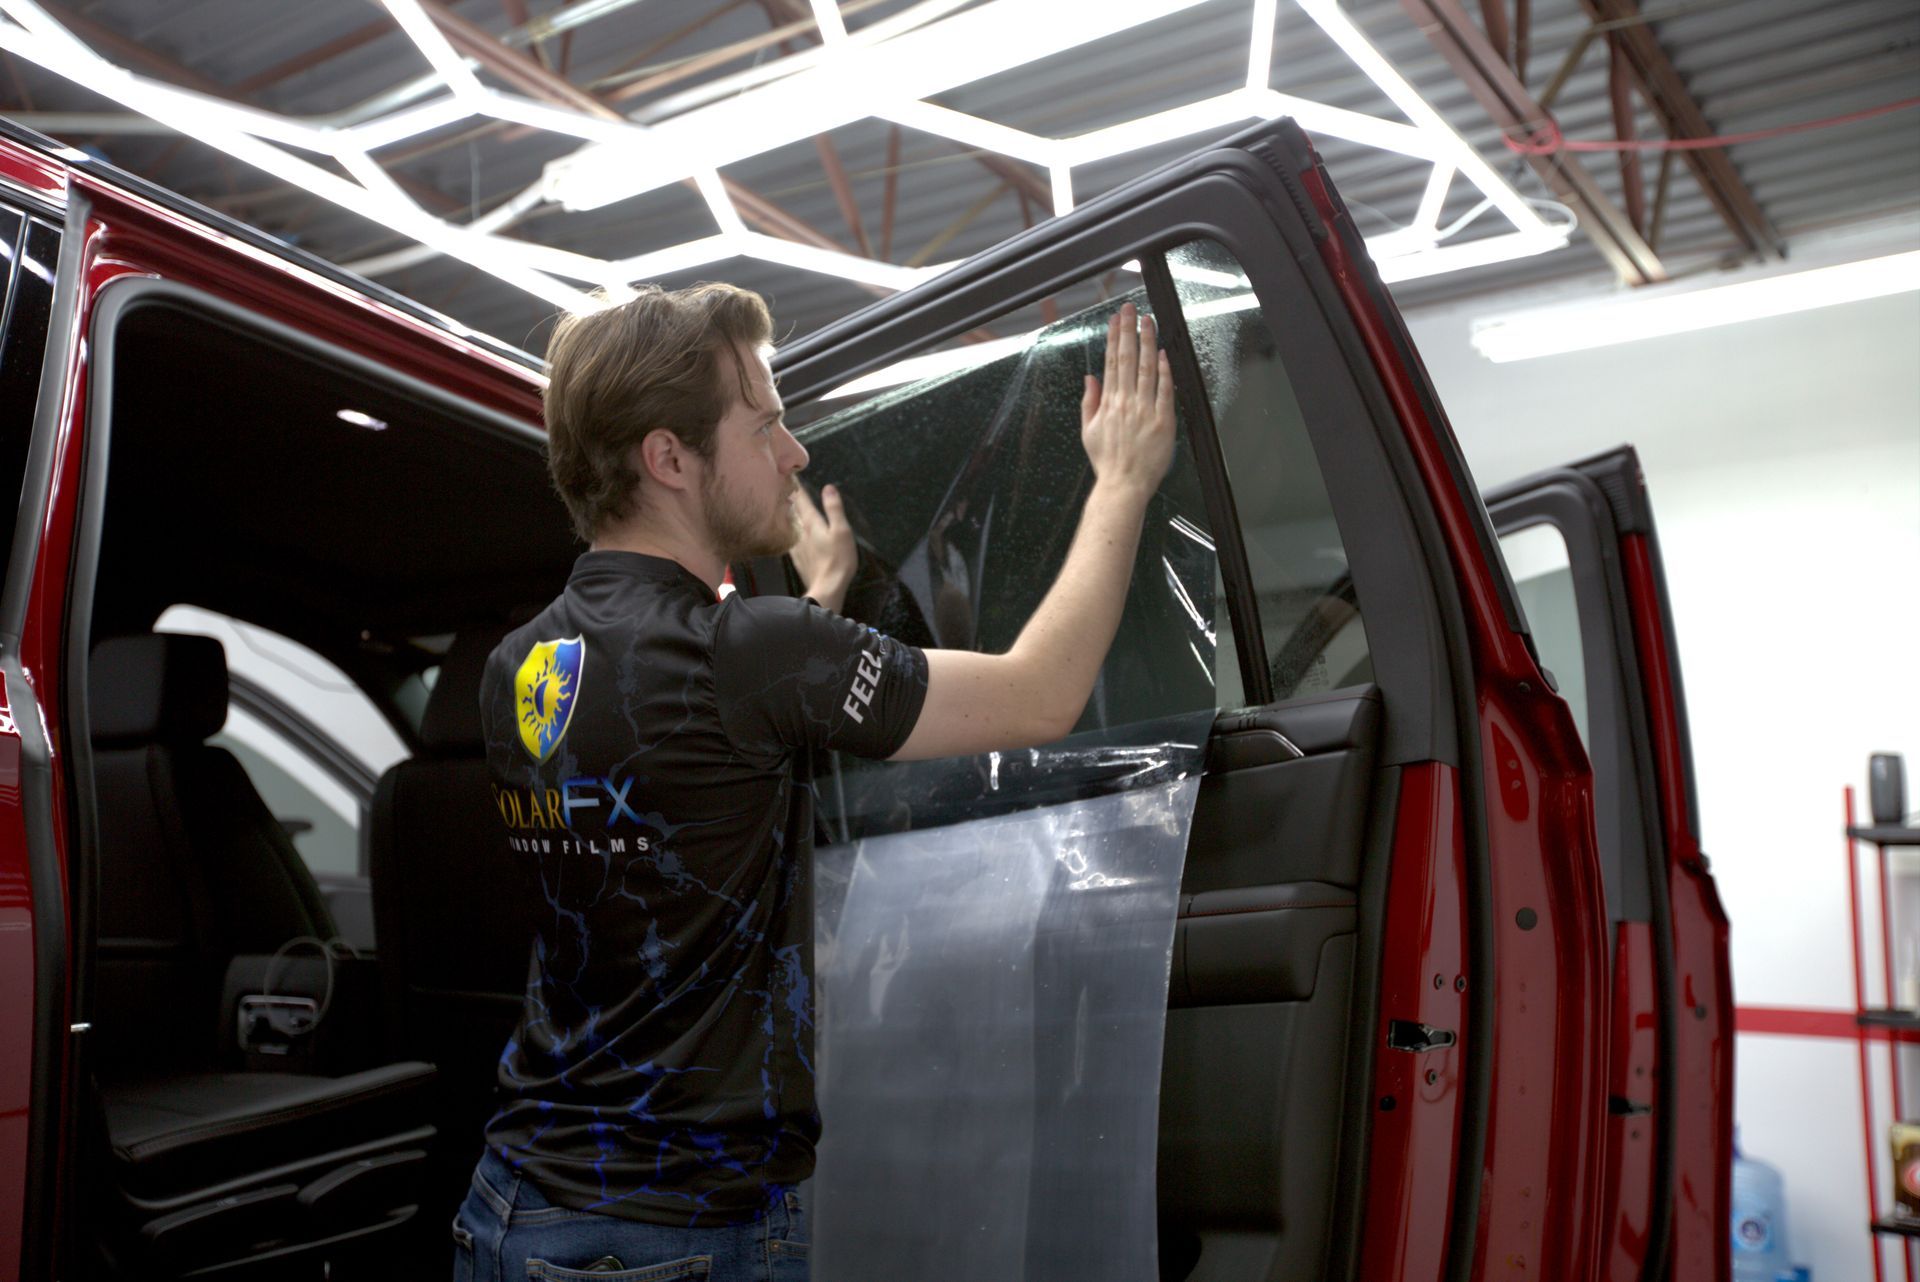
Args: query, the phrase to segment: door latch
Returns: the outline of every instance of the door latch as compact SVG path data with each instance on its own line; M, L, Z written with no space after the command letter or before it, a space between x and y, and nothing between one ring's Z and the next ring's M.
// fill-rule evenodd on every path
M1452 1046L1456 1041L1456 1035L1452 1030L1439 1029L1414 1021L1396 1019L1389 1022L1387 1042L1390 1049L1413 1053L1419 1053Z

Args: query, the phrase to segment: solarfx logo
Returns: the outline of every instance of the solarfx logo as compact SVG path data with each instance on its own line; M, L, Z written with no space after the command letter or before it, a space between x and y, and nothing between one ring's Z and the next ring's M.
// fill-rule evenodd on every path
M650 849L650 837L613 835L622 823L639 827L646 824L630 799L636 780L632 777L579 776L566 781L557 788L505 788L491 784L497 810L510 831L515 850L551 851L557 839L561 852L609 853L644 852ZM574 831L576 817L599 821L609 839L604 846L596 839L580 838Z
M522 745L536 763L545 762L565 734L578 699L584 663L583 638L579 637L535 642L515 674L515 688L518 729Z

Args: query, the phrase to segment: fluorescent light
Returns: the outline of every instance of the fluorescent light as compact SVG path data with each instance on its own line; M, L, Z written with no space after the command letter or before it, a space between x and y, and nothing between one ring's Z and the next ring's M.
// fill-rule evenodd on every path
M1442 211L1455 171L1452 165L1442 161L1436 162L1430 174L1414 219L1414 226L1424 231L1431 237L1437 229L1439 216Z
M1257 114L1249 106L1248 94L1238 90L1212 98L1158 112L1130 121L1082 134L1062 141L1060 146L1068 164L1085 164L1246 120Z
M1297 0L1300 6L1409 119L1442 148L1434 159L1446 158L1457 166L1521 232L1537 232L1547 226L1534 209L1461 137L1373 45L1336 0Z
M1389 284L1551 252L1567 245L1568 229L1543 226L1543 230L1508 233L1461 244L1448 244L1394 257L1376 258L1376 269L1381 280Z
M550 132L574 136L591 142L616 143L644 133L643 127L620 120L594 116L504 93L485 91L475 103L478 109L495 118Z
M1061 143L931 103L912 101L880 108L875 113L879 118L969 146L1024 160L1045 167L1052 167L1059 158Z
M842 16L835 0L812 0L812 9L822 42L836 43L847 39L847 33Z
M1502 362L1607 346L1900 293L1920 289L1920 250L1861 261L1693 290L1646 288L1609 303L1549 309L1475 322L1470 341L1488 360Z
M420 7L416 0L383 0L385 6L405 33L457 97L478 96L483 93L482 87L467 63L454 49L441 29Z
M1422 128L1312 101L1276 91L1246 91L1251 104L1248 113L1249 117L1290 116L1307 132L1345 139L1368 146L1424 159L1433 159L1449 149L1433 141Z
M917 100L1007 71L1197 5L1201 0L1052 0L1041 6L1026 0L993 0L872 47L835 46L834 55L811 69L661 123L636 143L587 147L549 165L555 197L572 210L592 209L678 181L702 169L724 166L871 116L877 104Z
M721 233L729 235L744 234L747 230L717 170L707 169L695 175L697 187L707 204Z
M1276 16L1276 0L1254 0L1248 63L1247 89L1266 90L1270 78Z
M474 105L460 98L451 96L437 99L342 130L336 136L347 145L361 152L369 152L449 125L474 114Z
M0 48L43 66L133 110L140 111L268 173L387 226L571 311L598 311L604 304L543 274L524 267L510 242L470 232L432 217L393 191L391 181L383 178L372 191L232 127L230 113L210 109L191 95L139 78L85 50L74 54L64 42L48 42L21 28L0 23ZM343 149L335 150L344 165L361 166L365 157ZM18 0L7 0L9 14ZM362 169L371 179L373 167Z
M387 422L358 410L344 408L336 411L336 417L341 421L373 431L385 431L388 426Z

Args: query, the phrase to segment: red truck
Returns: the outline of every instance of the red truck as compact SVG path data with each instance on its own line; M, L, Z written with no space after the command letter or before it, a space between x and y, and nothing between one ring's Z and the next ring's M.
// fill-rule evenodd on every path
M0 620L0 1278L439 1276L527 969L525 909L486 894L499 837L463 799L485 788L473 696L483 655L516 612L552 597L579 550L543 470L539 363L309 255L22 129L0 127L0 469L18 491ZM1130 299L1156 315L1174 365L1186 445L1174 468L1218 555L1218 669L1196 696L1217 710L1182 886L1159 1102L1158 1198L1163 1278L1703 1282L1727 1278L1733 1010L1725 922L1700 844L1681 680L1648 497L1630 448L1481 493L1346 209L1300 130L1284 120L1259 126L1123 187L782 349L775 368L796 419L831 411L854 380L979 330L1064 326ZM406 745L401 761L369 767L330 718L232 674L218 643L154 625L180 605L219 615L320 656ZM349 797L358 853L316 873L262 770L220 738L229 712L252 719ZM931 443L985 430L966 410L992 363L949 374L870 512L869 544L914 537L916 470L940 467ZM1163 633L1125 629L1102 681L1115 702L1154 712ZM1052 569L1032 559L975 570L973 620L1010 615ZM1073 501L1071 470L1027 466L996 495L1006 511ZM873 443L850 428L814 450L822 480Z

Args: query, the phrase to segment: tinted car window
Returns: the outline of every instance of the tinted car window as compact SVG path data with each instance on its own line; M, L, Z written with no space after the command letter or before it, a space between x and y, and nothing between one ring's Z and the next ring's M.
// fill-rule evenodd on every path
M1126 301L1150 313L1144 290L1136 288L987 349L987 360L889 389L840 409L830 400L809 409L826 414L795 432L810 452L809 483L834 482L843 493L861 548L861 566L844 608L849 616L916 645L995 652L1008 650L1054 581L1068 550L1092 476L1079 433L1083 375L1103 373L1108 319ZM1149 508L1119 632L1076 733L1096 732L1218 706L1214 675L1215 648L1232 664L1233 647L1216 604L1216 557L1184 422L1169 474ZM895 769L848 759L838 763L842 773ZM824 795L823 810L833 812L836 797Z
M1229 251L1214 241L1200 240L1169 250L1167 258L1198 359L1238 511L1276 701L1373 680L1368 641L1355 598L1346 552L1288 370L1246 275Z
M20 499L46 342L59 237L57 228L0 204L0 295L0 426L0 493L11 499L0 522L0 566L10 557L14 526L12 518Z
M849 614L914 644L1001 653L1010 647L1054 581L1093 478L1079 435L1082 376L1103 372L1107 320L1126 301L1148 313L1144 291L1135 289L1034 332L1020 350L967 369L887 391L797 430L812 457L807 479L838 484L861 542L864 575L848 601ZM1079 729L1093 729L1214 705L1213 656L1192 642L1197 620L1210 633L1215 627L1212 547L1196 472L1183 424L1173 466L1150 508L1118 639ZM1204 582L1191 582L1180 571L1189 564L1206 569Z

